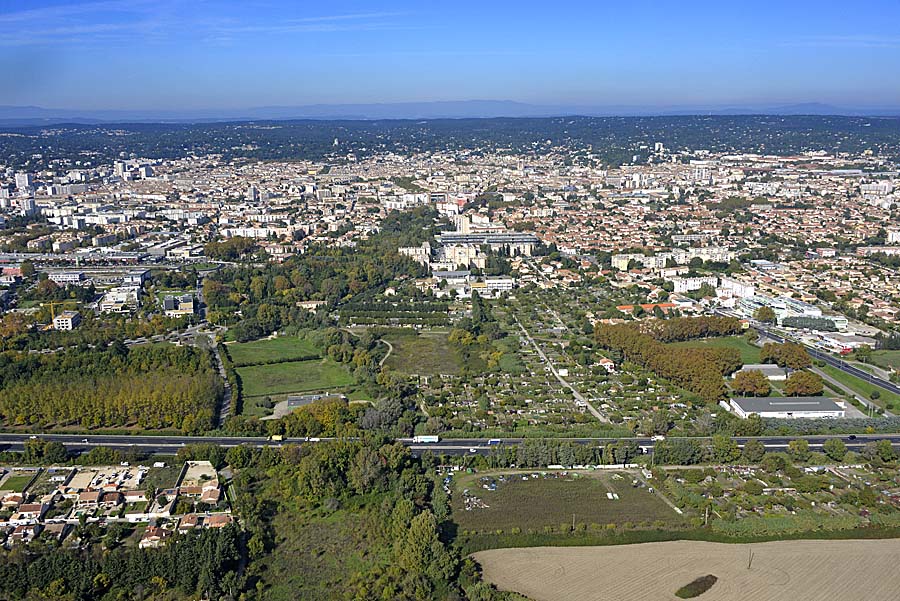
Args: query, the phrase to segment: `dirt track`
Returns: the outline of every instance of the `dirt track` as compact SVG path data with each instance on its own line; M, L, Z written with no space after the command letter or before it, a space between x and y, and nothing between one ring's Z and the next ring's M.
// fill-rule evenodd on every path
M536 601L676 601L675 590L699 576L714 574L720 579L709 591L699 597L703 601L817 601L861 599L868 601L892 601L900 598L900 539L862 541L783 541L744 545L683 541L600 547L549 547L488 550L473 555L483 568L485 579L502 589L521 593ZM750 570L747 563L752 549L753 557Z

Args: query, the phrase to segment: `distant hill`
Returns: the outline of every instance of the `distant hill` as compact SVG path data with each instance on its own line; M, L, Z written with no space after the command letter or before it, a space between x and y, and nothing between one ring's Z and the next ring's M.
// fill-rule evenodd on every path
M0 106L0 125L41 125L59 123L200 122L251 120L319 119L369 120L392 119L449 119L515 117L612 116L743 115L827 115L850 116L900 116L900 107L890 108L841 107L818 103L810 103L774 106L670 106L654 107L638 106L538 105L505 100L468 100L452 101L352 104L323 104L288 106L265 106L240 109L178 110L97 110L57 109L34 106Z

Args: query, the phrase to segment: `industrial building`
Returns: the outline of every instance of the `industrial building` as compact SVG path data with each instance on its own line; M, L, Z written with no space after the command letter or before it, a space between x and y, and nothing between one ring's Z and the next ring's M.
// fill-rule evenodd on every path
M745 418L755 414L763 418L842 418L846 416L844 407L828 397L739 397L730 399L729 405L731 410L740 417Z

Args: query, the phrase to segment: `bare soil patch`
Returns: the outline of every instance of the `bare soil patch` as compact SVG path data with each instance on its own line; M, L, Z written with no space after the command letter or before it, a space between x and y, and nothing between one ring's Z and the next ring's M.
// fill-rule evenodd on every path
M895 599L900 588L900 573L896 570L900 557L900 539L883 540L805 541L782 541L752 544L729 544L693 541L680 541L604 547L551 547L500 549L479 552L473 555L483 568L485 579L502 590L515 591L537 601L677 601L676 590L685 583L705 574L715 574L719 581L701 596L704 601L821 601L825 599L866 599L870 601L887 601Z

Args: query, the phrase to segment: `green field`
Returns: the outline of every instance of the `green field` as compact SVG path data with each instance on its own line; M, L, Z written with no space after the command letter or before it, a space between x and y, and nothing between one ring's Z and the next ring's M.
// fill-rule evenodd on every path
M19 475L15 474L11 475L0 487L4 490L11 490L17 492L22 492L25 487L31 482L34 477L34 473L29 473L27 474Z
M869 398L871 393L876 390L881 394L875 403L883 407L887 406L888 409L900 407L900 396L842 371L829 365L820 368L827 374L836 380L864 397Z
M353 378L344 367L329 359L303 361L241 367L236 370L241 379L243 396L247 398L293 393L324 391L353 384Z
M284 336L272 339L266 339L245 343L228 344L227 350L236 366L249 365L255 365L272 362L302 359L319 355L319 350L306 338Z
M390 333L383 336L384 340L391 343L393 350L385 363L388 368L410 374L431 376L443 374L458 375L461 370L461 362L458 353L447 340L447 333L440 331L433 331L419 334L402 332Z
M675 346L690 347L694 348L701 347L726 348L735 348L741 353L741 359L743 364L755 364L759 363L760 355L760 349L750 343L742 336L729 336L724 337L673 343Z
M600 525L632 523L637 524L661 521L673 526L682 525L684 521L657 496L644 488L632 487L632 475L623 472L621 479L614 478L612 473L592 473L576 478L563 476L522 480L520 473L506 482L499 483L495 491L485 490L480 479L484 474L460 476L453 495L453 516L461 530L483 532L519 528L523 533L528 530L539 531L547 526L557 528L562 525L575 523ZM488 507L465 510L464 489L482 500ZM619 495L619 500L610 500L607 496L608 491Z
M878 365L886 368L891 367L896 370L900 370L900 350L882 350L876 351L872 354L872 362Z

